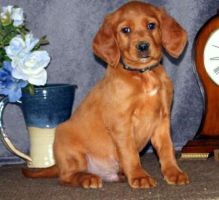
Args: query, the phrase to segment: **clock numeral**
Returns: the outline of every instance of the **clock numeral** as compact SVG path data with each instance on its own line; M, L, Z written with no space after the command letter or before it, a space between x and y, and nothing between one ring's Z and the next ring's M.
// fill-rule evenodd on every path
M219 46L215 45L211 45L214 47L219 48Z
M214 72L217 76L219 73L219 66L214 69Z
M219 57L213 57L211 58L209 59L211 60L219 60Z

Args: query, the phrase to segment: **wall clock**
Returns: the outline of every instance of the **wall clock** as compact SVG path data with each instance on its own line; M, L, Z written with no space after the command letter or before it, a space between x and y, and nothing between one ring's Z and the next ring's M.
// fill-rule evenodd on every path
M194 65L196 73L200 80L203 96L205 107L202 120L201 125L194 139L188 142L182 149L181 158L206 158L212 153L219 148L219 13L205 23L198 33L195 39L193 50L194 56Z

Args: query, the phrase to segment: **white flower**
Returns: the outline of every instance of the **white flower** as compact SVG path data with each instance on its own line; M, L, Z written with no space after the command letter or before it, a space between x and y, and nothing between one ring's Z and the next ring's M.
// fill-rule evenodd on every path
M7 13L11 15L12 11L12 10L14 6L10 5L6 6L8 7L2 7L2 11L1 15L6 15Z
M21 8L13 8L12 10L11 17L13 21L13 25L16 27L22 25L24 20L23 9Z
M0 14L1 18L1 21L4 26L5 24L5 26L10 24L12 19L11 18L11 14L13 6L6 6L8 7L3 7L2 9L2 13Z
M12 72L12 76L15 78L20 79L27 81L32 84L37 85L45 85L45 84L47 80L47 73L45 69L45 67L49 64L50 60L50 58L47 52L45 51L34 51L34 52L27 54L23 59L18 57L18 58L12 60L12 68L13 68Z
M12 76L15 78L24 80L34 85L43 85L46 83L47 77L47 73L45 69L49 63L50 62L50 58L47 52L42 50L32 51L35 46L39 41L39 39L34 38L32 34L28 34L25 36L25 40L20 36L21 35L17 36L11 40L9 45L5 49L8 56L12 61Z
M19 35L15 37L10 41L9 46L5 47L6 52L9 58L13 59L14 58L19 57L17 56L23 57L32 50L39 41L39 39L35 38L34 38L32 33L30 33L25 36L25 40L23 39L21 35Z
M13 20L13 25L16 27L22 25L24 21L23 9L21 8L16 8L10 5L6 7L3 7L2 10L1 17L1 21L2 21L4 25L6 25L10 24L11 20Z

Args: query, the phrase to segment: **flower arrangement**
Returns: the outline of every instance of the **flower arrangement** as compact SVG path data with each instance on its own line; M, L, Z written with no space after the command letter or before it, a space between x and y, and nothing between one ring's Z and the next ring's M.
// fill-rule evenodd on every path
M47 80L47 73L45 69L48 65L50 61L50 57L48 53L44 50L39 50L42 45L49 44L45 36L39 39L34 37L32 33L26 28L24 24L25 20L24 18L23 9L18 7L10 5L2 8L0 15L0 95L8 96L10 102L15 102L21 98L22 92L21 93L22 87L33 95L33 90L34 86L45 85Z

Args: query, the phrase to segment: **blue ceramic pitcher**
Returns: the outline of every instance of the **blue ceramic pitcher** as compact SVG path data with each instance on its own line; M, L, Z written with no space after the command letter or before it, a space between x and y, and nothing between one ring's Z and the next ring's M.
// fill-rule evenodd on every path
M7 135L4 127L3 120L3 115L4 109L9 102L7 96L0 100L0 131L4 144L14 153L24 159L28 160L28 166L36 168L37 167L46 167L50 166L54 164L53 151L53 144L55 133L55 129L57 125L65 121L71 117L72 108L76 86L67 84L50 84L40 87L35 87L34 91L34 95L29 94L22 90L22 95L21 99L18 103L22 110L27 129L29 134L30 140L30 155L27 155L21 152L12 144Z

